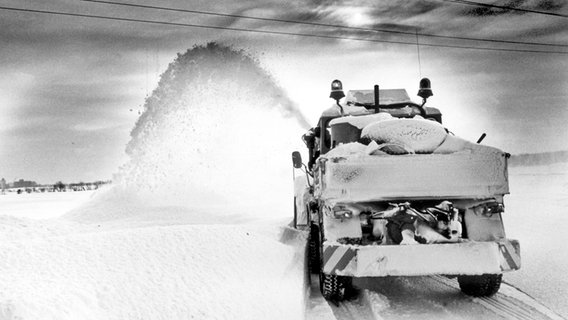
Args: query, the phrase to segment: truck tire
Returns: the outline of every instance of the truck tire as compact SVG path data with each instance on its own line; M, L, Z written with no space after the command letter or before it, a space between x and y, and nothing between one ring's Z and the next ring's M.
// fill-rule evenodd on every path
M319 273L321 268L320 265L320 243L319 238L320 232L318 226L312 223L310 227L310 232L308 242L308 263L309 269L311 273Z
M353 290L352 283L352 277L332 275L320 272L320 287L323 297L327 300L335 301L336 302L340 302L348 298L351 294Z
M491 296L498 292L502 279L502 274L482 274L484 275L474 276L465 275L463 276L458 276L458 281L461 291L466 294L471 296L478 297L486 297Z

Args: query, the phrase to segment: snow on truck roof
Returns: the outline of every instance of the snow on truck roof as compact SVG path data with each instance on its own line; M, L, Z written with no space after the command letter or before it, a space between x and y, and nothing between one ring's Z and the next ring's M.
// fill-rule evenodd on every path
M373 114L375 110L368 109L362 106L354 106L349 103L372 104L374 104L374 90L351 90L347 92L346 98L347 104L343 106L344 111L344 115L350 115L355 116L362 115ZM387 105L399 103L412 103L406 89L379 89L379 105ZM324 111L321 116L324 117L328 117L341 116L340 111L336 104L333 104L330 108Z
M379 104L385 105L397 103L401 103L412 102L406 90L404 89L379 89ZM346 101L359 103L366 104L374 104L374 90L351 90L347 92Z
M384 112L378 112L380 113L375 113L367 115L361 116L356 117L351 115L334 119L330 122L330 126L333 126L337 124L343 123L347 123L352 125L358 128L358 129L362 129L366 126L374 122L391 119L395 118L391 114Z
M346 116L350 115L353 116L373 114L375 110L368 109L364 107L344 105L343 107L344 115ZM342 115L341 114L340 110L336 104L334 104L329 108L327 109L322 112L321 117L339 117Z

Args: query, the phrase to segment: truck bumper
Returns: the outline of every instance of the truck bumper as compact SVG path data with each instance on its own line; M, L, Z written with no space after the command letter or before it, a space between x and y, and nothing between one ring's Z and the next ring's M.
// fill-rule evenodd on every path
M438 274L451 275L466 275L499 274L507 271L518 270L520 266L520 243L516 240L505 239L500 241L480 242L471 241L459 243L436 244L398 245L344 245L336 243L324 242L323 247L323 272L329 274L358 277L407 276L421 276Z

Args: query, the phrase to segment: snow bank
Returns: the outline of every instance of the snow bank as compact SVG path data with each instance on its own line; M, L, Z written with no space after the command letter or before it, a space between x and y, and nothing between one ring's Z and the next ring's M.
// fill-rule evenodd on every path
M121 209L137 211L125 203L110 200L103 205L95 200L99 210L107 209L115 213L107 220L101 219L78 224L67 219L34 220L0 215L0 319L183 319L188 318L217 319L302 319L305 305L305 254L306 234L282 226L285 221L232 220L230 214L199 211L191 213L171 208L151 209L117 217ZM26 212L38 214L44 207L45 201L27 202ZM94 196L108 197L111 193L104 192Z
M22 240L0 244L0 309L9 310L12 316L1 319L158 319L302 319L305 300L303 294L304 255L299 246L283 244L275 238L282 231L277 228L220 225L204 227L194 226L153 227L137 229L86 233L28 241Z
M56 217L79 206L90 199L93 195L95 191L82 191L78 192L66 192L24 193L20 194L12 193L7 193L0 196L2 210L0 214L9 214L14 217L37 219L46 219ZM39 212L29 212L29 203L37 203L42 202L42 210Z

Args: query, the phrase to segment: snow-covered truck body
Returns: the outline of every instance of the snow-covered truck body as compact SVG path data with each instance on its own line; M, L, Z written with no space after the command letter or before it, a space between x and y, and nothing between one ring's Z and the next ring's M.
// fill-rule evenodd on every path
M499 289L502 272L520 269L520 249L518 241L506 239L502 217L504 211L503 196L509 193L507 166L508 154L498 149L467 141L450 134L441 124L441 113L436 109L410 102L405 90L376 90L374 104L369 103L368 98L373 92L360 90L348 93L347 105L334 107L324 112L314 133L313 142L306 138L310 154L310 162L306 168L307 177L298 177L295 188L295 223L310 228L310 263L312 271L320 273L320 284L323 295L329 299L341 300L348 296L352 277L410 276L438 275L457 276L464 293L478 296L491 295Z
M362 277L373 276L405 275L410 276L436 274L456 275L467 274L494 274L520 268L518 242L506 239L500 212L493 215L476 214L475 208L486 203L503 203L503 196L508 192L507 169L507 154L491 149L473 145L478 151L467 150L448 154L372 155L353 154L349 155L321 156L314 170L314 196L322 206L322 221L325 237L323 243L323 272L331 274ZM455 208L462 211L464 228L470 232L467 239L459 242L401 246L364 244L346 244L344 239L356 239L364 237L360 216L361 212L380 211L381 204L418 201L438 203L444 201L451 201ZM352 212L351 219L335 218L333 208L341 207Z

